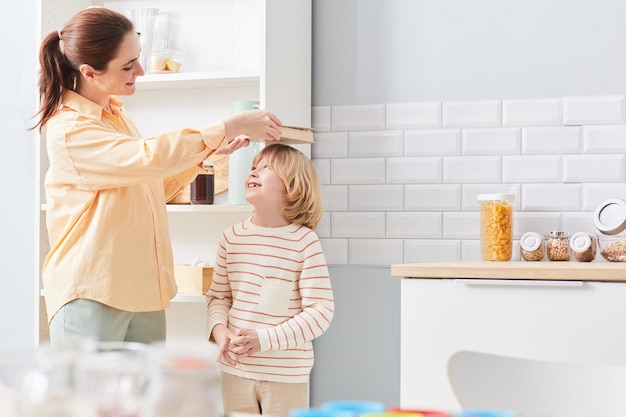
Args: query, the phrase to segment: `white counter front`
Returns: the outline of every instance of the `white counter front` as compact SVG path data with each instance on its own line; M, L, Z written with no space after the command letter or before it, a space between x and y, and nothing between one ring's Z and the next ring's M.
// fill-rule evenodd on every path
M401 292L401 406L405 408L438 408L458 410L459 406L447 380L447 361L458 350L473 350L531 358L593 363L613 363L626 364L626 282L626 265L605 263L547 262L452 262L399 265L392 265L392 275L402 277Z

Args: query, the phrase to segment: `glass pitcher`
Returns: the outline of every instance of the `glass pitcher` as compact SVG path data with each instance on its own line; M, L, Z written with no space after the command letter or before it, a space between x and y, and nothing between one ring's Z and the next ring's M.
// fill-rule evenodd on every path
M154 38L154 30L155 22L159 13L159 8L146 8L144 9L138 9L130 10L127 14L134 26L140 37L141 51L139 58L140 63L144 69L146 68L147 58L150 54L152 50L152 45Z

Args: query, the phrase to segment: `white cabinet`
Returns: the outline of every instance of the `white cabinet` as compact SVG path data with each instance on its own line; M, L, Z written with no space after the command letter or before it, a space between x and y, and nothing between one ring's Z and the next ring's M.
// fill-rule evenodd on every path
M500 354L541 359L607 364L626 363L626 282L566 281L542 281L539 276L536 281L520 280L440 279L404 278L401 284L401 406L407 408L428 407L458 411L459 407L447 379L447 362L452 354L460 350L476 350Z
M39 39L60 28L78 10L93 5L106 7L123 12L134 9L155 8L170 14L173 47L185 52L183 72L167 74L149 74L139 79L135 95L123 98L129 112L145 137L169 130L185 127L198 127L232 115L232 102L252 100L259 101L261 107L272 111L287 125L310 126L311 108L311 0L39 0ZM244 206L227 206L227 195L217 195L215 206L169 206L170 226L176 263L189 263L196 257L213 262L216 240L223 229L251 213L251 208ZM184 297L176 297L176 302L168 312L168 336L180 338L187 336L204 341L204 297ZM45 224L45 199L42 182L48 165L43 137L36 150L39 213L36 240L38 248L37 288L41 288L41 266L49 250ZM47 320L42 296L38 291L37 338L42 341L47 339ZM310 156L310 145L296 145L298 149Z

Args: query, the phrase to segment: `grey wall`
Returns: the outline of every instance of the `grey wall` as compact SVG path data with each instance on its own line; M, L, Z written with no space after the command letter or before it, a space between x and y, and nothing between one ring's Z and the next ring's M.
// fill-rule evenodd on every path
M313 55L313 105L345 105L411 101L555 97L581 94L613 94L626 91L626 28L623 18L626 14L626 2L612 0L317 0L313 1Z
M330 271L335 299L335 316L329 330L314 342L315 362L311 379L311 405L319 406L323 401L346 400L365 400L380 401L391 406L399 404L400 382L399 344L400 320L400 278L391 278L389 268L365 267L331 267Z
M314 0L313 5L313 106L363 105L421 101L547 98L575 95L614 95L626 92L626 2L609 0ZM338 314L329 331L315 343L316 357L311 387L313 405L336 399L372 399L382 401L388 406L399 405L399 281L391 278L388 269L344 266L331 268Z

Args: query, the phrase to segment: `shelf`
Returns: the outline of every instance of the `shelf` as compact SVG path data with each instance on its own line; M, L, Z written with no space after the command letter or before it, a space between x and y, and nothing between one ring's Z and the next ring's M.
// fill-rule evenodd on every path
M255 86L260 84L260 77L258 73L254 72L181 72L177 73L153 73L137 78L137 90L189 89L194 88L235 87Z
M239 205L219 204L212 205L206 204L202 205L180 204L167 204L167 212L212 212L217 213L252 212L253 210L252 206L247 204L243 205Z
M177 294L171 301L171 302L176 303L205 303L206 299L204 295L181 294Z
M178 204L167 204L167 212L201 212L224 213L233 213L248 212L252 213L253 209L251 205L244 204L242 205L218 204L212 205L204 204L206 205ZM45 203L41 205L41 211L47 211L47 206Z

